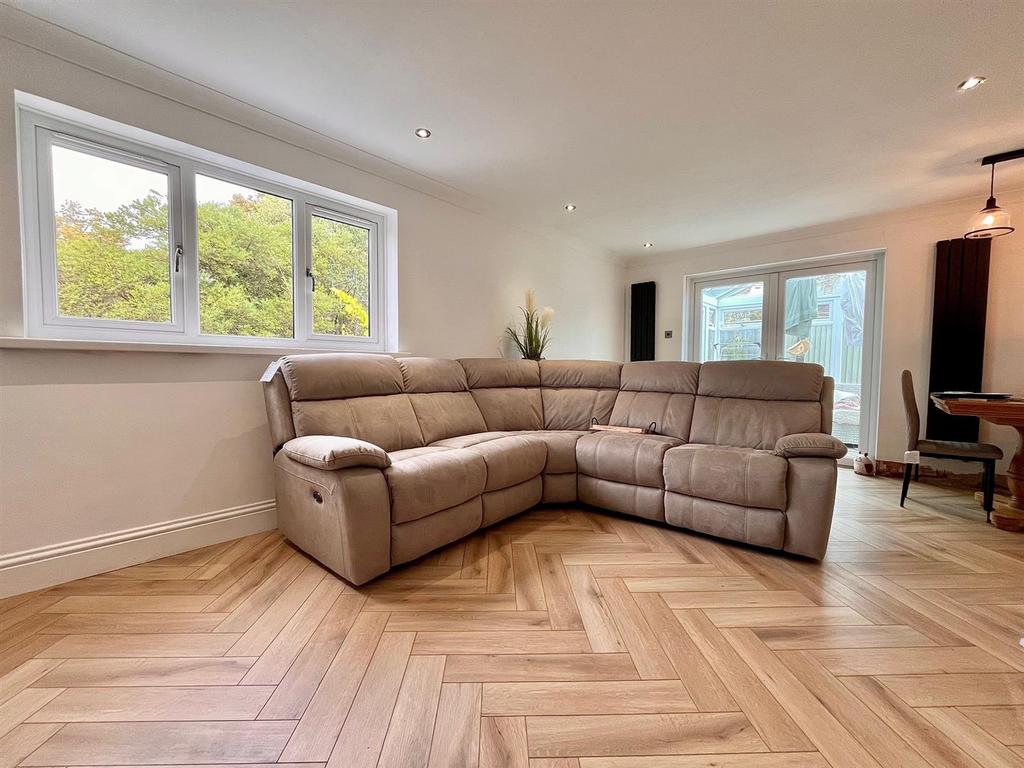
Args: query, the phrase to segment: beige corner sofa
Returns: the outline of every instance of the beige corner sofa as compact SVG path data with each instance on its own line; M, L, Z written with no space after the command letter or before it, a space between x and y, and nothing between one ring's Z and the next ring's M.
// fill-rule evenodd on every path
M818 365L762 361L695 363L403 358L378 355L320 354L283 357L271 365L262 379L274 451L278 517L281 530L296 545L352 583L362 584L396 566L541 503L582 503L720 537L821 559L828 541L836 486L836 459L846 453L845 445L829 435L833 384ZM592 423L654 428L652 434L587 431Z

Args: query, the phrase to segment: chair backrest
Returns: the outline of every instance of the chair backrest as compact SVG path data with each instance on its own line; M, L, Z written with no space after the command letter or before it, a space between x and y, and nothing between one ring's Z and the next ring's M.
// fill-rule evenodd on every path
M911 371L903 370L901 376L901 385L906 417L907 451L917 450L920 434L920 417L917 405Z

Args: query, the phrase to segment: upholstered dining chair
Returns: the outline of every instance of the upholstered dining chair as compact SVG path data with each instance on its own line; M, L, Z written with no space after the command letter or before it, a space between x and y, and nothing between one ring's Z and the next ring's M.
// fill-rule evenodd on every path
M907 451L919 451L921 457L939 458L983 463L983 506L990 519L993 508L996 461L1002 458L1003 454L998 446L986 443L920 439L920 417L915 396L912 375L909 370L903 370L901 379L907 426ZM919 465L905 462L900 506L903 507L908 493L912 472L919 472Z

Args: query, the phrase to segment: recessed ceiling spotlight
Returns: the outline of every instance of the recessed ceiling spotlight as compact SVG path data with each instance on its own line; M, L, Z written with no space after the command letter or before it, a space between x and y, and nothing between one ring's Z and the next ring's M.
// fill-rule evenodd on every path
M415 129L414 133L417 137L422 139L426 139L431 136L431 132L429 129L422 127Z
M575 211L577 207L575 204L569 203L564 206L565 211L567 212L571 212Z
M970 76L958 85L958 89L962 91L970 90L978 87L986 82L987 78L983 76Z
M653 243L648 241L647 241L643 243L643 248L647 249L653 247Z

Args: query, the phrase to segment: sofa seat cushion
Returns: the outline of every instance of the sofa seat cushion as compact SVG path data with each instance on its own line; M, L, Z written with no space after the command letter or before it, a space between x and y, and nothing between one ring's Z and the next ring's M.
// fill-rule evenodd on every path
M482 455L468 450L427 447L418 449L396 451L389 455L392 463L384 472L390 490L392 523L398 524L416 520L463 503L479 495L484 491L488 470Z
M494 440L486 441L464 449L459 449L458 453L472 453L482 458L486 467L485 491L499 490L522 483L537 477L543 472L547 456L547 448L544 442L529 435L502 437Z
M423 447L411 448L388 452L387 456L391 464L397 463L405 460L438 452L438 446L425 446Z
M525 433L521 431L483 431L437 440L431 443L431 447L454 448L464 448L477 445L481 443L505 437L523 434Z
M682 440L659 435L606 432L593 432L582 437L577 441L576 452L578 472L587 476L620 483L657 488L664 488L662 460L668 450L684 444Z
M587 430L520 430L516 431L499 431L475 433L436 441L430 447L463 448L474 446L486 442L512 436L529 436L541 441L547 446L547 461L543 471L547 474L562 474L577 472L576 453L576 443L582 437L591 433Z
M741 506L783 511L786 506L786 481L788 466L786 459L768 451L745 448L692 444L674 448L667 452L664 459L665 488L670 491L690 496Z
M590 434L589 430L584 431L576 430L543 430L539 431L522 433L542 442L547 446L547 460L543 471L547 474L560 474L573 473L577 472L576 445L579 439Z

